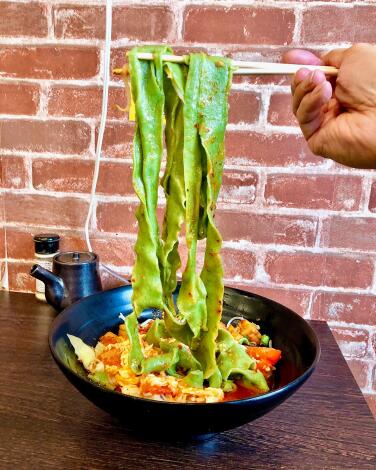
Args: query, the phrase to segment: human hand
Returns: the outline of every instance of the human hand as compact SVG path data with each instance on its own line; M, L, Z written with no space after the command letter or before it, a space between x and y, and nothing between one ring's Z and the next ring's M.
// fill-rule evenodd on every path
M337 49L326 54L320 59L310 52L301 50L290 50L283 57L284 62L308 65L328 65L337 67L339 71L336 80L326 78L323 72L319 71L312 72L304 68L300 69L295 75L292 83L293 111L310 148L313 153L329 158L347 166L359 168L376 168L376 46L364 44L359 44L346 49Z

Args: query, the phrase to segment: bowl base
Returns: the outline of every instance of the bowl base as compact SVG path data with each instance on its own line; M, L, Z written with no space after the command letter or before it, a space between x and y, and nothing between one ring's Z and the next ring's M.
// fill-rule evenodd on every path
M198 443L212 439L218 434L216 432L200 434L190 434L168 433L164 433L160 431L156 431L154 432L150 430L148 431L126 427L125 428L126 432L135 437L145 440L156 442L171 442L194 443Z

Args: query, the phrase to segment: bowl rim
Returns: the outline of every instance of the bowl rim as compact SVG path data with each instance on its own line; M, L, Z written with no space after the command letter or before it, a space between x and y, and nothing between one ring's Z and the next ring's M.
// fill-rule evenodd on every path
M132 288L131 284L123 286L117 287L104 291L98 292L87 297L81 299L67 307L56 316L50 326L49 331L48 340L49 348L54 360L60 367L76 377L76 378L101 391L112 395L112 394L134 400L137 402L143 402L154 403L163 406L220 406L236 404L255 403L260 402L282 395L290 389L306 381L312 373L320 359L321 353L321 347L319 339L316 333L310 324L302 317L286 306L264 296L233 287L225 286L225 290L230 290L248 297L258 298L264 301L281 306L296 318L309 329L314 341L316 352L314 359L308 369L298 377L292 381L278 388L256 396L234 400L225 401L210 403L195 403L191 402L183 403L179 402L163 401L129 395L101 386L71 369L57 356L52 345L53 330L56 323L65 315L69 314L70 309L84 302L89 298L116 291L126 288Z

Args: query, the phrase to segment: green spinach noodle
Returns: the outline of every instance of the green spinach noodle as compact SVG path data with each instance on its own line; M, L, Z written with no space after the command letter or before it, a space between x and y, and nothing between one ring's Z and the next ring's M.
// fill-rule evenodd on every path
M165 370L170 376L184 370L186 381L193 387L208 386L230 390L234 380L249 388L255 387L267 392L268 386L262 373L255 370L255 362L226 329L220 327L224 289L222 263L220 254L222 239L215 223L214 216L218 194L221 186L224 161L224 140L228 114L228 97L232 79L231 61L222 57L211 57L201 53L190 54L186 64L163 62L162 55L174 53L168 46L143 46L135 48L128 54L132 96L135 104L136 125L133 156L133 185L140 202L136 212L139 227L135 248L136 258L132 274L133 298L133 312L125 318L125 327L130 343L129 365L134 373L141 374ZM154 321L146 336L147 341L161 349L164 353L150 358L144 358L138 328L138 318L142 311L151 307L163 311L163 318ZM159 176L164 149L166 149L166 167L161 183L167 200L161 232L157 218ZM173 295L177 287L177 272L180 268L179 240L184 225L188 256L176 302ZM198 240L206 240L203 268L199 274L197 267ZM152 52L153 61L138 59L138 52Z

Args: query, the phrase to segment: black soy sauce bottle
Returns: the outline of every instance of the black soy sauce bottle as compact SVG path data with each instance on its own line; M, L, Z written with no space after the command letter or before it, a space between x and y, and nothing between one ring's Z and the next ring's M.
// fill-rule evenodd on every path
M58 234L50 233L40 233L42 234L37 234L33 237L35 250L35 255L36 263L46 269L52 270L54 256L59 253L59 249L60 237ZM45 284L40 280L36 278L36 286L35 295L38 300L46 302L45 291Z

